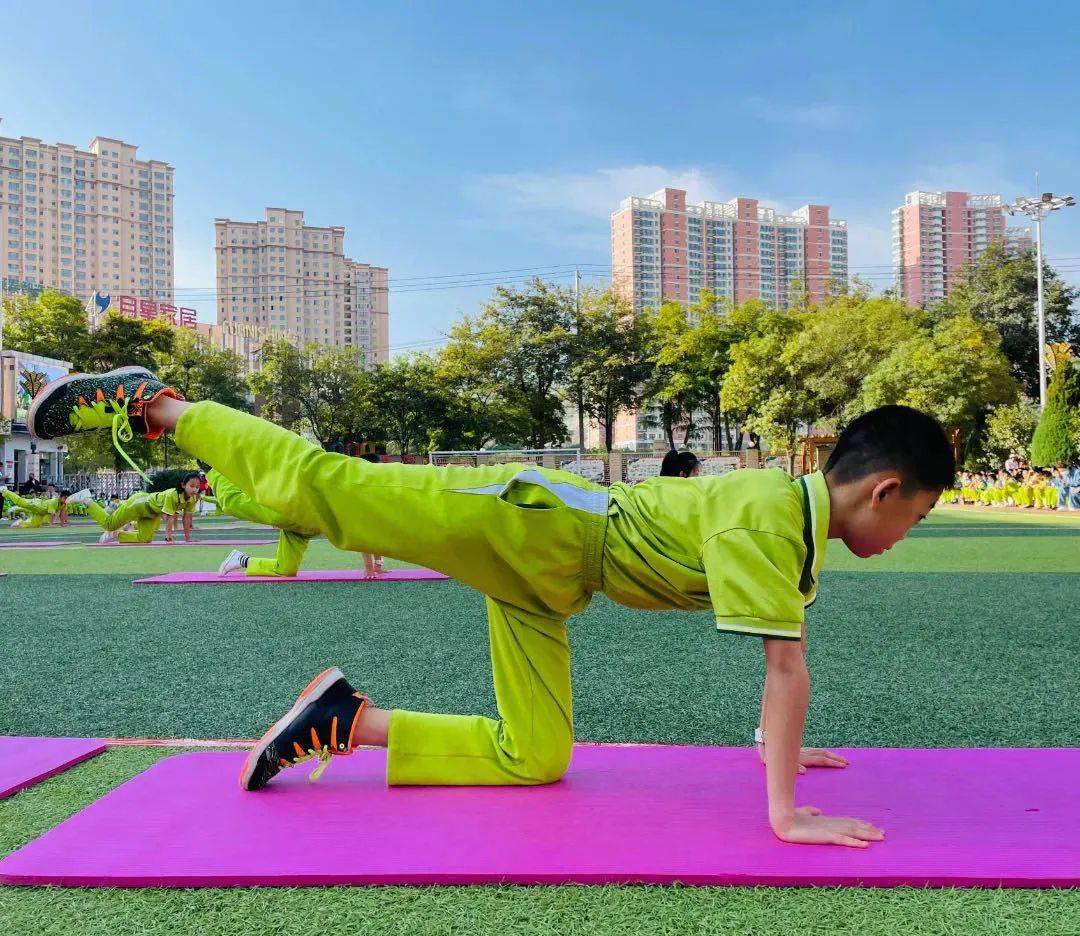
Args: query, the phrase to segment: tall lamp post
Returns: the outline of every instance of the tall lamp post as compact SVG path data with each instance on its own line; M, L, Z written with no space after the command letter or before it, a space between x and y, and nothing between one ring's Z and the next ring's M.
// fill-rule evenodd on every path
M1003 207L1010 215L1023 214L1035 220L1036 234L1037 309L1039 381L1040 395L1039 401L1040 410L1045 407L1047 390L1045 348L1046 343L1041 225L1043 219L1053 212L1075 204L1075 199L1071 196L1056 196L1051 193L1042 193L1038 198L1017 197L1013 205Z

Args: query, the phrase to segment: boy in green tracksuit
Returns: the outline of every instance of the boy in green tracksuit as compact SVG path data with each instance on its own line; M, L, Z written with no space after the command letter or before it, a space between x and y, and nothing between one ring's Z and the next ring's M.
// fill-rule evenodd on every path
M99 540L99 544L146 544L152 542L164 518L166 523L165 542L172 542L176 521L180 519L186 543L191 541L192 515L198 502L199 474L190 471L175 487L151 493L143 491L134 493L110 514L94 500L88 491L73 495L72 501L85 507L88 514L104 531ZM122 529L132 523L136 529L131 533Z
M29 518L13 520L11 526L15 528L32 529L50 524L55 517L65 518L66 514L66 506L71 495L69 491L62 491L54 498L25 498L4 487L0 492L0 496L9 509L23 510Z
M763 637L767 676L761 718L769 823L782 841L865 846L884 837L880 829L852 817L829 817L795 802L795 777L806 766L843 766L841 757L800 747L810 688L805 659L804 607L815 598L827 539L840 537L857 556L878 555L899 541L955 480L952 446L934 418L905 407L884 407L859 417L842 435L824 471L794 481L779 470L745 470L716 477L654 479L638 485L600 487L571 474L513 464L481 468L378 465L324 451L280 427L212 403L188 404L155 379L116 373L65 377L44 389L29 409L28 424L43 439L96 428L111 428L121 438L133 430L151 439L172 430L177 446L218 469L257 502L322 533L338 548L382 554L437 569L481 591L487 598L491 655L499 719L379 709L354 690L336 668L319 673L249 753L240 780L244 789L257 789L294 764L348 753L358 745L386 745L390 784L536 784L558 780L568 767L573 739L570 653L565 619L585 608L597 590L629 608L712 610L718 631ZM116 401L105 406L86 405L92 399Z
M274 576L289 577L296 576L311 539L318 534L317 530L296 525L281 514L257 503L216 469L210 469L206 477L220 511L236 518L275 527L279 530L277 553L273 559L253 557L239 550L233 550L219 566L218 574L223 576L242 569L246 576Z

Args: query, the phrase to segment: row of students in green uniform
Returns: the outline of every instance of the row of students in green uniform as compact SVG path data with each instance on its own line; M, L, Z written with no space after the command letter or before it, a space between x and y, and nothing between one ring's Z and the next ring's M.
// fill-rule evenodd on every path
M329 452L278 426L209 401L191 404L143 370L127 368L101 375L69 375L43 389L26 418L34 435L47 439L84 431L111 430L115 439L137 433L151 440L169 431L180 449L215 468L252 500L301 530L319 532L340 549L380 554L441 571L485 595L498 718L381 709L352 687L337 667L318 674L250 751L239 779L244 790L259 790L292 765L318 760L318 773L334 758L365 744L387 747L387 782L399 785L525 785L557 781L569 766L574 732L567 618L584 610L597 591L632 609L710 610L717 631L762 639L766 674L758 732L765 769L764 825L783 841L864 847L885 837L881 829L854 817L828 816L795 798L795 779L807 767L844 767L845 758L801 744L810 691L804 609L817 595L827 542L840 538L857 557L875 556L894 546L955 483L952 445L936 419L907 407L887 406L862 415L844 430L823 470L794 480L778 469L746 470L710 477L663 477L605 488L563 471L511 464L478 468L375 464ZM717 797L722 802L724 779L717 777Z
M951 503L986 506L1014 506L1027 508L1055 509L1068 505L1063 503L1062 488L1054 472L1040 469L1026 469L1010 473L1004 470L996 472L960 472L957 486L943 492L941 501Z

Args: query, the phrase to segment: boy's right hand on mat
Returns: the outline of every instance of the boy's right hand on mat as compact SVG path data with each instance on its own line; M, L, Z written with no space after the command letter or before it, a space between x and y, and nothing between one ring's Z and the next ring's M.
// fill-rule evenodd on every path
M884 832L869 823L854 818L822 815L818 807L804 806L795 809L793 814L771 822L774 834L783 841L801 844L831 844L862 848L867 848L870 842L884 840Z

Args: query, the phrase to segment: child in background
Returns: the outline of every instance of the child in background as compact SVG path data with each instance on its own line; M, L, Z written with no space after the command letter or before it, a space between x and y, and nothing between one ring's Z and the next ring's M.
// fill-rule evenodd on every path
M371 579L377 578L383 571L383 556L365 552L363 555L363 560L365 568L365 577ZM368 453L360 456L363 460L373 464L381 464L381 459L379 455L372 453Z
M766 675L762 712L768 822L776 837L791 843L828 843L862 848L885 837L873 824L796 804L795 782L800 766L844 766L843 760L800 747L811 687L806 662L804 608L816 598L827 541L839 537L857 557L880 555L901 540L955 481L952 445L936 419L907 407L887 406L861 415L844 430L823 471L792 480L781 470L746 470L670 483L658 479L603 488L567 472L513 464L478 468L378 465L331 453L278 426L212 402L189 404L159 381L115 374L61 377L36 396L26 419L32 435L45 439L98 428L153 438L172 430L177 447L217 467L251 497L299 523L310 523L340 548L385 555L445 572L487 596L489 643L499 718L380 709L352 687L336 667L319 674L249 752L240 777L243 789L260 790L285 768L317 759L320 772L332 758L364 745L387 747L387 782L399 785L525 785L554 782L563 776L571 759L573 732L570 647L565 619L584 610L598 590L627 608L709 610L718 631L763 638ZM92 399L118 401L109 409L86 403ZM717 777L718 808L722 808L724 778Z
M672 449L664 457L660 471L660 477L679 477L683 478L696 477L700 475L700 461L694 453L689 451L680 452Z
M56 497L48 499L35 497L27 498L5 488L0 490L0 495L9 507L9 512L13 509L21 510L27 518L13 520L11 524L12 528L32 529L51 524L56 516L62 516L66 524L67 503L72 493L63 489ZM83 491L78 494L89 496L89 491Z
M177 516L181 518L185 542L191 542L191 518L198 500L199 476L198 472L189 472L172 488L152 493L138 492L128 498L110 514L91 499L89 491L79 492L74 501L86 507L88 514L104 531L99 540L100 544L144 544L152 542L164 516L166 525L165 541L172 543ZM129 522L135 525L134 533L122 530Z
M293 577L298 571L310 541L318 532L314 529L296 525L276 511L258 504L218 471L211 468L206 477L221 512L237 518L274 527L279 530L277 554L274 559L251 557L241 550L233 549L218 567L218 574L222 576L241 571L247 576L270 576Z

